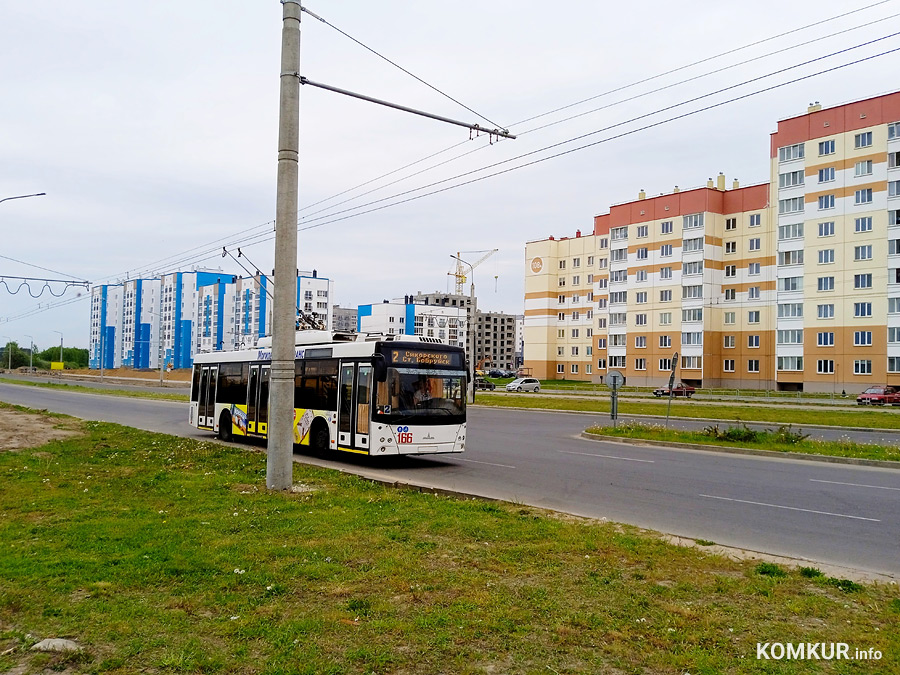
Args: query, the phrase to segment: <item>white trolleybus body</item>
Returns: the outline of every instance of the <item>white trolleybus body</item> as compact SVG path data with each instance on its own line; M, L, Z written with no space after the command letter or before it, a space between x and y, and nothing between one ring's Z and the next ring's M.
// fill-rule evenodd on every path
M317 455L334 450L377 456L461 452L465 449L466 427L466 374L464 349L417 336L380 336L377 340L361 334L350 341L336 341L328 331L299 331L296 340L293 436L295 445L306 446ZM238 437L267 438L271 338L262 338L256 348L230 352L199 353L194 359L189 422L197 428L210 430L226 441Z

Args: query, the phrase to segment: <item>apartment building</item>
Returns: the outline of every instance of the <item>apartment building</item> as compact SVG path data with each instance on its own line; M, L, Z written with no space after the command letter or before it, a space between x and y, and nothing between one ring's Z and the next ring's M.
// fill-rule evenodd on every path
M437 339L454 346L465 347L466 325L465 314L460 307L435 305L427 305L421 302L415 302L412 296L376 304L360 305L357 310L358 321L357 330L363 333L381 333L385 335L415 335Z
M592 233L526 243L525 363L537 377L603 381L611 368L622 372L630 385L664 384L675 367L679 378L696 386L819 391L856 391L870 384L900 384L900 117L900 92L827 109L815 104L803 115L780 121L770 141L770 183L742 188L735 180L729 190L723 174L703 188L679 191L617 205L595 219Z
M94 369L126 367L137 368L190 368L197 351L232 350L255 345L259 337L271 334L271 278L261 274L244 278L218 271L198 270L164 275L158 278L128 280L123 283L93 287L91 304L90 367ZM332 317L330 299L333 294L333 282L313 272L298 272L296 299L298 308L323 321L329 328Z

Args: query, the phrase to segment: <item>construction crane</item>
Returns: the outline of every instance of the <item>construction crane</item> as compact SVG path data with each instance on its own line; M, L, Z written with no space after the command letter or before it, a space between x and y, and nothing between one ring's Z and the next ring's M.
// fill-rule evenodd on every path
M448 274L455 277L455 295L462 295L464 292L464 288L467 278L466 273L466 264L460 260L463 254L470 255L483 254L475 262L469 263L472 270L482 263L499 250L495 248L490 250L472 251L457 252L456 257L456 266L455 271Z

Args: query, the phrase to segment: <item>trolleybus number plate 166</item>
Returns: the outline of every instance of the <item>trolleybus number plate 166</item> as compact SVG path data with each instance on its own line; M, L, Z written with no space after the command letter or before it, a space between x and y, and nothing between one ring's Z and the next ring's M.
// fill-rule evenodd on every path
M397 429L398 444L411 444L413 441L413 434L409 430L409 426L398 426Z

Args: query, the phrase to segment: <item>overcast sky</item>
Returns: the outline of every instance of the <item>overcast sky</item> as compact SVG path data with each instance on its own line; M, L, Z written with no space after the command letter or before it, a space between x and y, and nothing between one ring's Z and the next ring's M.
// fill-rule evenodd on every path
M615 135L898 47L897 36L768 77L771 73L900 31L900 1L680 2L611 3L585 0L476 2L309 0L309 10L472 110L460 106L306 13L302 18L301 72L306 78L471 123L505 126L520 138L491 144L464 129L305 86L301 91L300 228L298 239L299 267L335 280L335 302L353 307L418 291L452 290L452 252L474 261L487 249L500 249L474 272L480 307L519 314L523 310L524 242L591 231L593 216L646 190L651 195L703 185L720 171L746 185L769 180L768 142L778 120L801 114L816 99L826 107L897 90L898 51L621 137ZM272 271L282 4L276 1L157 0L140 4L103 0L48 4L0 0L0 198L44 191L46 196L0 203L0 276L76 278L98 283L199 267L244 273L220 248L241 248L256 268ZM0 283L0 336L27 345L31 334L40 350L58 343L61 330L68 346L88 347L89 293L71 289L31 298L24 287L14 296ZM382 207L506 169L505 173L394 206ZM509 169L598 141L587 148L514 170ZM741 86L659 113L654 112L735 85ZM543 148L609 128L548 151Z

